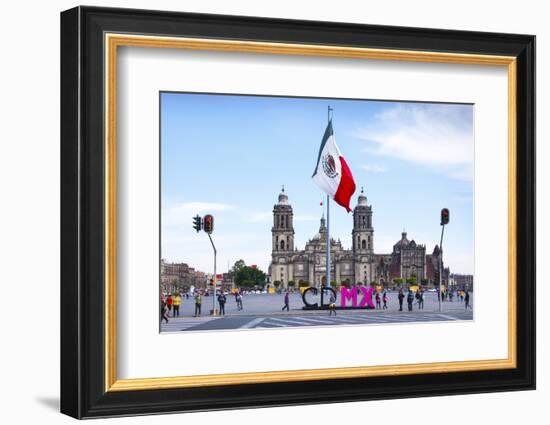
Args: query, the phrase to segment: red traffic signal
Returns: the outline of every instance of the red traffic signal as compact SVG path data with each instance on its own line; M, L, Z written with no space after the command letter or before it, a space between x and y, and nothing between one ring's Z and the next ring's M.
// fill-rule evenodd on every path
M208 214L203 217L203 230L208 233L210 234L213 232L214 226L214 218L212 215Z
M441 225L447 225L449 222L450 218L450 214L449 209L445 208L444 207L441 211Z

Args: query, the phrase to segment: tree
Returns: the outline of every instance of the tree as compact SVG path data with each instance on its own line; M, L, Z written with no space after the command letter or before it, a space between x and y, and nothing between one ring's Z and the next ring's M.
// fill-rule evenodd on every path
M265 284L266 274L258 268L256 267L253 268L248 266L239 264L239 267L234 267L235 271L235 275L233 279L237 286L247 286L245 287L259 286L263 287ZM240 262L243 260L239 260L236 264ZM244 262L241 263L244 264Z
M399 278L395 278L393 281L395 284L401 287L402 283L403 285L404 279L400 278Z
M305 287L309 287L309 282L304 280L300 280L299 282L299 286L300 288Z
M290 287L294 287L295 286L295 282L294 280L290 280L288 283L289 288Z
M417 281L417 278L414 276L411 277L406 279L406 282L410 285L415 285Z

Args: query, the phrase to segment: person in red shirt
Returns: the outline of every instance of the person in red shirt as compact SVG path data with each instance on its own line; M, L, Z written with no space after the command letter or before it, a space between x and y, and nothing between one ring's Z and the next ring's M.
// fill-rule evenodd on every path
M172 306L173 302L172 297L170 294L167 299L168 315L169 317L171 310L172 312Z

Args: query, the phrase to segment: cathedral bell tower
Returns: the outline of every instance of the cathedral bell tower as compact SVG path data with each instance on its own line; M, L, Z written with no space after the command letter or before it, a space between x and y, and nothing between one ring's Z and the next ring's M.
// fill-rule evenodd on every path
M367 197L364 195L363 188L358 198L358 203L353 212L354 223L352 232L353 238L353 252L360 254L373 253L373 236L374 230L372 226L372 207L367 204Z
M292 252L294 249L293 211L291 206L288 202L288 196L285 194L284 185L278 199L278 204L274 205L273 214L272 241L272 252Z
M278 203L274 205L273 212L272 243L272 259L271 274L272 282L279 282L283 287L287 287L288 281L293 280L293 266L287 262L294 250L293 210L291 206L288 202L288 197L286 194L283 186L278 198Z
M374 279L373 263L370 260L374 250L374 241L373 236L374 230L372 224L372 207L368 205L367 198L364 193L362 188L361 193L358 198L358 203L353 212L353 229L352 234L355 277L355 283L360 283L367 284Z

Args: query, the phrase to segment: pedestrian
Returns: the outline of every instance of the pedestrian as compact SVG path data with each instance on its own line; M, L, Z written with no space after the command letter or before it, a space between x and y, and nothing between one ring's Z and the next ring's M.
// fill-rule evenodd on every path
M195 312L194 317L200 316L201 315L201 311L202 297L201 293L197 291L194 298L195 302Z
M388 292L384 291L383 296L383 309L388 309L387 303L388 299L387 293Z
M381 299L379 291L378 293L377 291L375 296L376 304L376 309L381 309Z
M464 297L465 303L465 309L466 311L469 307L471 310L470 301L470 295L468 291L466 289Z
M423 310L424 306L424 290L421 288L420 288L417 293L418 295L418 305L419 309Z
M410 287L407 295L408 311L412 311L413 309L414 295Z
M181 303L181 298L179 294L178 293L174 295L172 305L173 303L173 317L179 317L179 311Z
M398 297L399 303L399 311L403 311L403 301L405 296L404 293L403 289L401 288L399 291Z
M162 324L162 320L165 320L167 324L169 321L169 320L166 315L167 311L166 304L165 302L161 301L160 306L160 315L161 319L160 320Z
M170 316L171 311L172 313L172 309L173 301L172 296L173 295L169 294L167 300L168 316Z
M284 305L282 309L282 311L287 310L285 311L289 311L289 294L288 289L285 293L284 300Z
M219 310L219 314L224 316L225 314L225 304L227 300L227 298L223 291L220 291L220 293L218 296Z
M336 300L334 294L331 294L328 308L329 310L329 316L333 314L336 316L336 304L335 306Z
M237 307L239 311L243 310L242 296L240 292L237 292L236 295L236 299Z

